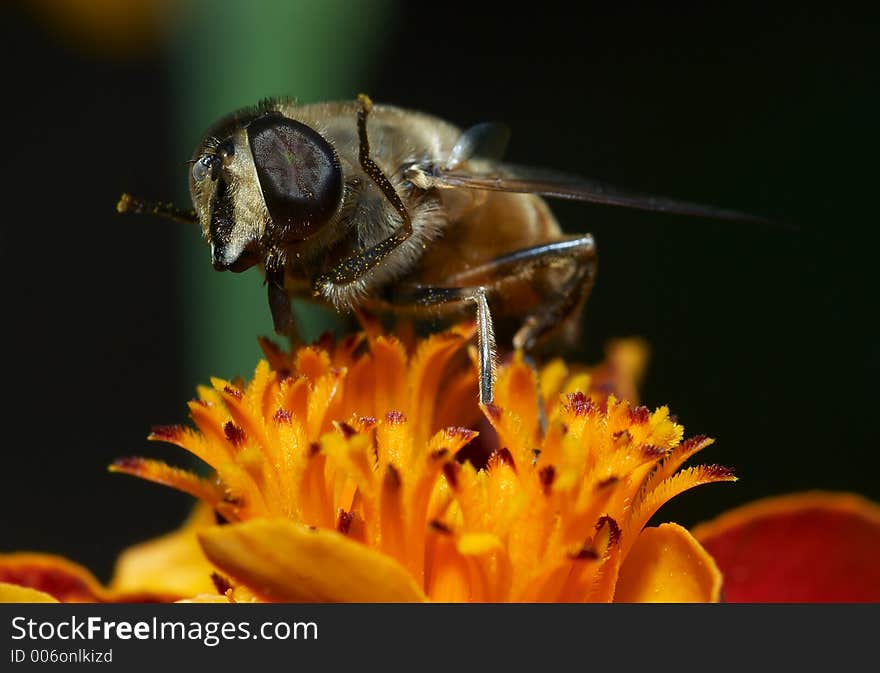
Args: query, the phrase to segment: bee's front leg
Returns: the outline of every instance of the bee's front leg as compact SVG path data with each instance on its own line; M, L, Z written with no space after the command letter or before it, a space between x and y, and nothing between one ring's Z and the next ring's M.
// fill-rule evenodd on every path
M313 286L316 295L329 295L331 286L346 286L356 282L377 265L395 249L410 238L413 232L411 217L405 205L392 184L370 156L370 147L366 124L368 115L372 109L372 101L365 94L360 94L357 121L359 140L359 162L363 170L380 189L385 197L401 217L401 224L391 235L368 248L344 259L314 281Z
M292 308L291 299L284 285L284 272L283 268L266 272L266 281L269 307L272 316L274 329L277 334L288 337L292 349L299 347L303 343Z

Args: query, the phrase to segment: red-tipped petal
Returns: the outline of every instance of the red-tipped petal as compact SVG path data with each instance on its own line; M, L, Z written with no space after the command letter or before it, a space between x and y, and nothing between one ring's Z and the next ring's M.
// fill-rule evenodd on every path
M46 554L20 552L0 555L0 582L27 588L46 594L61 602L104 602L106 598L106 591L88 570L62 557ZM36 601L36 593L30 598L23 592L9 599L15 602L30 602L32 597Z
M0 582L0 603L58 603L57 599L49 594L39 590L15 584Z
M724 601L736 602L880 602L880 506L855 495L816 492L763 499L728 512L713 521L696 527L693 533L714 558L724 574Z

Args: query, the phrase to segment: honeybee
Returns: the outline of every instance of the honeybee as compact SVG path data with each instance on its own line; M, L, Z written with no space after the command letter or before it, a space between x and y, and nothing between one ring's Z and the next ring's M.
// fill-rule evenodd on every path
M282 100L269 100L227 116L209 128L190 161L191 211L122 195L119 212L149 213L201 225L215 270L240 272L257 265L263 269L275 331L293 337L297 330L291 308L291 297L318 301L344 313L359 310L413 315L476 316L481 404L492 403L495 374L495 325L500 321L510 326L512 347L528 351L549 334L575 322L593 285L597 267L596 245L592 234L565 235L542 196L720 219L761 220L742 213L630 192L593 181L544 170L513 166L499 161L507 133L501 125L479 124L464 131L437 117L388 105L375 105L362 93L356 100L301 105Z

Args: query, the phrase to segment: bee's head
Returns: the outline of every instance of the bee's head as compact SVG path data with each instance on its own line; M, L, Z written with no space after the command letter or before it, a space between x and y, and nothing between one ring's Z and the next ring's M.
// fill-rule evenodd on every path
M235 115L216 124L208 133L193 156L190 177L190 188L194 206L206 238L211 245L212 263L217 270L242 271L265 259L269 253L312 237L333 219L342 198L343 184L341 167L335 150L322 136L309 126L272 111L261 110L255 113Z

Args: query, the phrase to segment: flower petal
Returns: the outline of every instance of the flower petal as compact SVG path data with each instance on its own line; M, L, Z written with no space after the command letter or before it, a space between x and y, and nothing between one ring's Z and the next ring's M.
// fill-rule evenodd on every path
M215 593L216 589L211 579L214 568L206 559L198 543L197 532L216 523L212 509L208 506L199 504L179 530L128 548L118 558L110 588L115 595L153 594L174 599L204 593Z
M108 468L110 472L129 474L145 480L171 487L195 497L214 506L222 501L223 493L217 482L201 477L190 471L171 466L161 461L137 457L129 457L115 460Z
M219 594L213 594L206 593L202 594L199 594L187 599L176 601L178 603L190 603L213 604L219 603L224 604L228 604L232 602L227 596Z
M409 415L415 429L414 443L418 446L422 446L436 429L434 418L439 401L437 395L443 382L443 378L450 361L461 348L465 340L463 335L452 331L435 334L421 342L407 368L408 384L410 392Z
M106 592L94 576L85 568L62 557L46 554L19 552L0 555L0 582L33 589L42 594L47 594L60 602L105 602Z
M854 495L840 493L808 492L763 499L728 512L713 521L696 527L693 533L713 556L724 573L724 599L731 602L880 602L880 505Z
M39 590L14 584L4 582L0 582L0 603L58 603L57 599L49 594Z
M634 602L677 603L702 602L717 602L720 596L722 576L713 559L689 532L678 524L668 523L655 528L647 528L642 531L626 558L621 569L614 597L615 602L629 603Z
M638 391L646 369L650 354L650 348L645 340L638 338L615 339L607 344L605 350L605 362L592 370L592 385L599 389L608 389L618 397L634 403L638 403Z
M206 529L199 536L207 557L223 571L244 584L265 599L283 602L414 602L425 600L425 596L402 566L388 557L334 531L311 529L284 519L264 519Z

